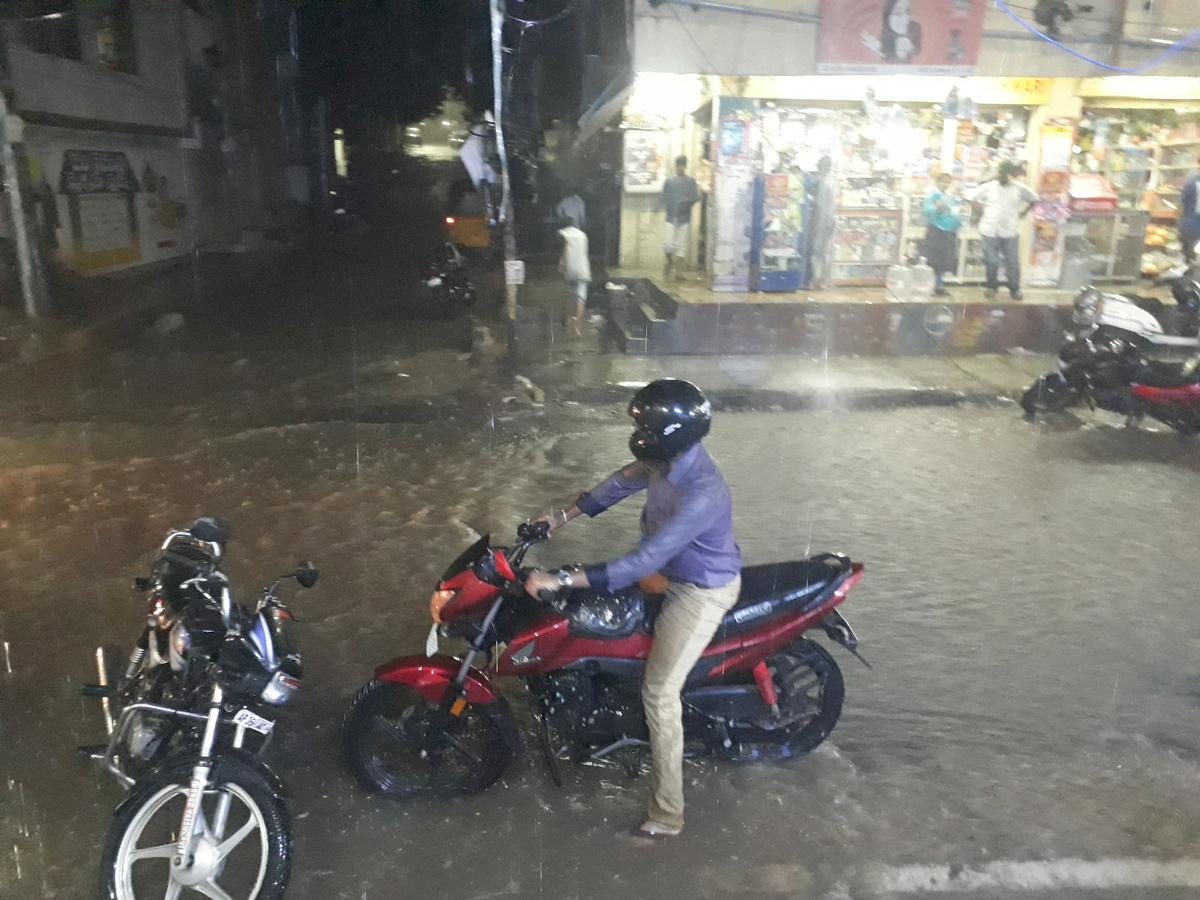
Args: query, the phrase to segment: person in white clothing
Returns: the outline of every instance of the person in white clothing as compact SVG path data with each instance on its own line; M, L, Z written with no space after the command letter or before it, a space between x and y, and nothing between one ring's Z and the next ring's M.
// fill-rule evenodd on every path
M666 179L658 205L667 214L664 227L663 248L665 258L664 279L671 278L673 270L677 280L682 280L684 267L689 245L692 209L699 199L699 192L696 180L687 174L687 156L681 155L676 158L676 174Z
M582 323L591 280L591 272L589 256L589 245L587 235L568 218L558 220L558 234L564 243L558 269L563 275L569 290L563 316L563 323L571 337L580 338L582 331Z
M1010 295L1013 300L1021 300L1020 278L1019 243L1020 221L1038 200L1038 195L1026 185L1012 179L1017 170L1012 162L1007 160L1000 163L997 179L980 184L967 198L983 211L978 228L982 240L986 275L986 298L995 299L999 284L999 268L1003 262Z

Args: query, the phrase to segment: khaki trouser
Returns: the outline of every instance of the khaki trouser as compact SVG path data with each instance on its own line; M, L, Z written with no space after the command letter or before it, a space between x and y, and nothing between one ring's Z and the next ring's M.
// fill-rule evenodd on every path
M684 806L682 776L684 737L680 694L687 676L713 637L724 614L737 603L741 582L740 576L722 588L706 588L675 581L668 582L664 607L656 623L653 645L647 662L642 693L652 752L651 784L647 812L650 819L675 827L682 827Z

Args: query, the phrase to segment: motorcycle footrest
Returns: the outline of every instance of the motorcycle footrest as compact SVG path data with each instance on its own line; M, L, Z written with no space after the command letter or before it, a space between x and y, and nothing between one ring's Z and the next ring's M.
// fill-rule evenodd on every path
M108 686L96 684L85 684L82 688L82 694L85 696L114 698L116 693L112 686Z
M107 744L94 744L92 745L82 745L77 748L77 754L80 759L87 760L99 760L103 759L107 751Z

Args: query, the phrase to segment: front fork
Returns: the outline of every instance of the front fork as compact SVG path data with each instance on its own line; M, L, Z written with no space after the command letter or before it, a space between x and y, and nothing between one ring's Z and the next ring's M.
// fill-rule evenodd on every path
M448 685L442 700L441 709L446 717L459 717L467 705L465 684L474 658L481 652L485 652L487 636L504 601L505 597L502 593L494 602L483 622L477 636L468 644L468 648L456 676Z
M202 798L209 784L213 763L212 753L217 735L223 701L223 692L219 685L214 685L210 707L201 743L200 756L193 770L181 823L175 855L172 861L172 870L186 870L193 865L197 818L201 816ZM218 799L217 808L209 830L212 837L219 841L224 837L232 798L230 792L224 792ZM234 749L240 749L244 742L246 726L239 723L236 727L233 743Z

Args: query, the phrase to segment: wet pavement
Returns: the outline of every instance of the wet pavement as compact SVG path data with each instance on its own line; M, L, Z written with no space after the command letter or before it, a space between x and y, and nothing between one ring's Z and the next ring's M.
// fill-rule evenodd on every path
M824 747L790 764L746 766L700 760L687 765L688 826L682 838L654 845L630 837L647 785L612 767L572 767L562 788L553 787L526 728L527 751L497 785L479 796L448 803L395 804L364 795L341 767L337 743L340 714L380 661L421 649L428 626L428 595L444 565L479 532L507 539L519 521L591 484L623 461L628 428L617 392L567 393L572 383L636 382L664 370L621 360L576 382L564 377L541 406L505 377L468 358L464 323L356 314L296 317L262 330L221 329L170 344L154 340L6 371L0 382L0 637L6 648L0 677L0 897L21 899L91 897L104 833L121 790L74 757L73 748L103 735L99 708L78 695L98 644L128 645L138 630L144 598L128 590L166 531L206 512L227 516L236 531L227 566L243 600L305 557L323 570L317 589L292 597L304 642L306 678L297 700L283 711L269 762L292 789L296 854L290 898L467 898L846 898L917 895L937 880L907 867L932 866L973 876L941 896L1057 898L1130 896L1131 863L1098 871L1099 891L1078 889L1092 870L1053 889L987 868L1003 861L1159 862L1200 859L1200 730L1194 509L1200 508L1200 446L1168 432L1126 430L1095 414L1030 425L1007 403L859 410L850 401L798 412L756 403L720 414L709 442L734 491L739 541L752 564L836 549L866 563L868 573L844 606L874 670L833 648L847 680L846 712ZM544 565L609 558L632 544L639 508L634 504L573 525L535 558ZM860 364L865 381L897 379L887 362ZM1137 896L1187 896L1157 869L1160 888ZM737 360L742 383L772 382ZM851 397L853 383L837 382L830 395ZM521 710L521 686L504 687Z

